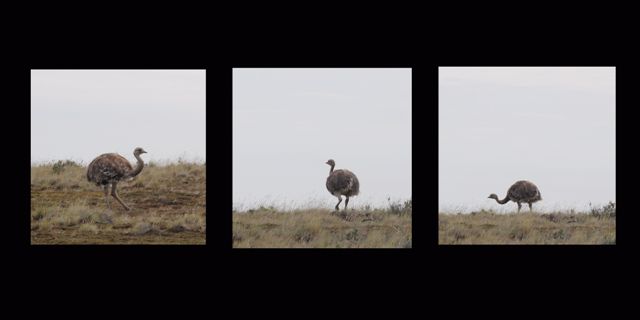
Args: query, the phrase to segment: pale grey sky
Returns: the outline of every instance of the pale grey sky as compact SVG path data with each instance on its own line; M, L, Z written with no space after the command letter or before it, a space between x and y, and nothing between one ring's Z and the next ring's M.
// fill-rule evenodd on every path
M529 180L537 184L544 200L533 205L543 211L568 208L585 209L589 203L600 204L615 200L615 67L440 67L439 73L439 210L459 210L466 212L483 208L510 211L517 210L517 205L511 202L502 206L486 196L494 192L502 199L510 185L517 180Z
M240 209L262 204L284 207L298 207L311 206L332 208L338 200L326 190L325 183L330 167L324 163L331 158L336 161L336 169L344 168L356 173L360 182L360 196L351 199L349 206L357 207L366 205L379 206L386 205L388 196L394 200L411 198L411 69L257 69L243 68L233 70L233 206Z
M161 162L176 160L180 157L190 161L205 162L206 125L205 120L206 99L205 70L31 70L31 163L64 159L82 161L85 165L98 155L109 152L119 153L132 161L134 148L140 146L149 153L143 155L143 159Z

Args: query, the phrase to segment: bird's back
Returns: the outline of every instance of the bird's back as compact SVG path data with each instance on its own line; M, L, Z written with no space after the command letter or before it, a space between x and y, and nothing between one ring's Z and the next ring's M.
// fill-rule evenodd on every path
M115 153L106 153L108 154L103 154L95 158L89 165L87 171L87 178L90 182L94 182L99 185L107 184L121 179L129 172L133 169L128 160L120 155Z
M327 179L326 186L329 192L335 195L339 194L349 196L353 196L359 194L359 182L356 176L352 172L343 169L339 169L332 172Z
M534 201L541 200L541 195L537 187L532 183L528 181L522 180L518 181L511 186L508 191L508 197L514 201Z

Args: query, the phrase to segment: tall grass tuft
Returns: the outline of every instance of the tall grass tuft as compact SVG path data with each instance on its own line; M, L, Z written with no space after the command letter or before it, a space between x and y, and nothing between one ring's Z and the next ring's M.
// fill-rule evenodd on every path
M591 202L589 205L591 208L590 213L592 216L600 218L615 218L616 216L616 207L615 202L609 201L609 203L608 204L601 207L591 207Z
M75 162L71 160L60 160L53 164L52 169L53 173L58 174L64 172L65 168L68 167L81 167L80 165Z
M400 215L404 215L411 214L412 212L412 199L407 200L402 202L397 200L392 202L390 198L388 198L389 206L389 212L392 214Z

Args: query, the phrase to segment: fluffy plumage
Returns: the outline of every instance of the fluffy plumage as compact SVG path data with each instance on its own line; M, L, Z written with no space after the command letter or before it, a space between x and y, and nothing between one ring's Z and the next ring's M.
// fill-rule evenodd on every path
M342 169L334 170L335 164L334 160L330 159L325 163L331 166L330 173L326 181L326 186L328 191L339 199L338 203L336 205L335 209L339 211L339 205L342 200L342 195L346 196L345 209L347 208L349 197L354 196L359 194L359 181L355 174L348 170Z
M117 183L123 180L130 180L141 172L144 166L144 161L140 158L140 154L147 152L143 149L139 147L134 150L134 155L137 160L136 167L132 167L128 160L120 155L115 153L111 153L103 154L95 158L89 165L87 169L87 177L88 181L96 183L96 185L103 187L107 204L109 208L108 193L109 185L112 189L110 194L127 210L131 210L128 206L122 202L117 193L116 189Z
M531 212L532 210L532 203L542 200L541 194L539 190L536 185L529 181L522 180L516 182L508 189L506 197L502 200L499 200L497 194L492 194L488 197L496 200L500 204L504 204L510 201L516 202L518 206L518 213L521 208L521 202L528 203Z

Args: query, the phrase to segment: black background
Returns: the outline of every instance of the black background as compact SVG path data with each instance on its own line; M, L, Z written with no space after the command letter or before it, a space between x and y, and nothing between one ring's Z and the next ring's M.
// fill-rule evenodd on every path
M255 311L273 314L294 304L308 307L306 317L336 306L359 306L368 311L393 307L395 319L409 317L407 307L453 299L468 298L497 302L474 307L504 309L504 300L522 308L514 317L536 312L540 308L573 305L568 298L585 297L577 308L594 308L599 303L613 301L636 280L635 213L628 211L635 188L632 177L637 136L632 129L635 123L636 52L629 19L610 17L608 11L585 14L570 10L560 13L552 10L522 16L523 10L507 14L457 15L447 10L407 8L342 12L339 6L329 14L312 14L313 10L289 15L284 11L276 18L252 7L240 11L221 8L194 8L161 14L124 11L96 18L91 12L70 17L48 16L44 11L9 28L5 60L11 72L5 73L6 103L3 109L4 128L3 165L5 169L3 227L6 274L18 281L22 298L49 297L60 291L70 291L75 297L85 292L111 293L108 305L132 304L144 297L164 301L169 296L200 305L219 301L219 296L240 303L251 300L264 302L234 309L238 315ZM232 250L231 245L231 111L232 67L412 67L413 193L413 248L393 250ZM617 172L617 244L612 246L437 246L438 152L437 66L472 66L616 66ZM207 69L207 244L203 246L30 246L29 193L30 175L30 69L65 69L186 69ZM467 304L445 310L452 315L466 310ZM91 301L91 294L77 301ZM157 302L148 306L158 311ZM265 303L273 299L281 304Z

